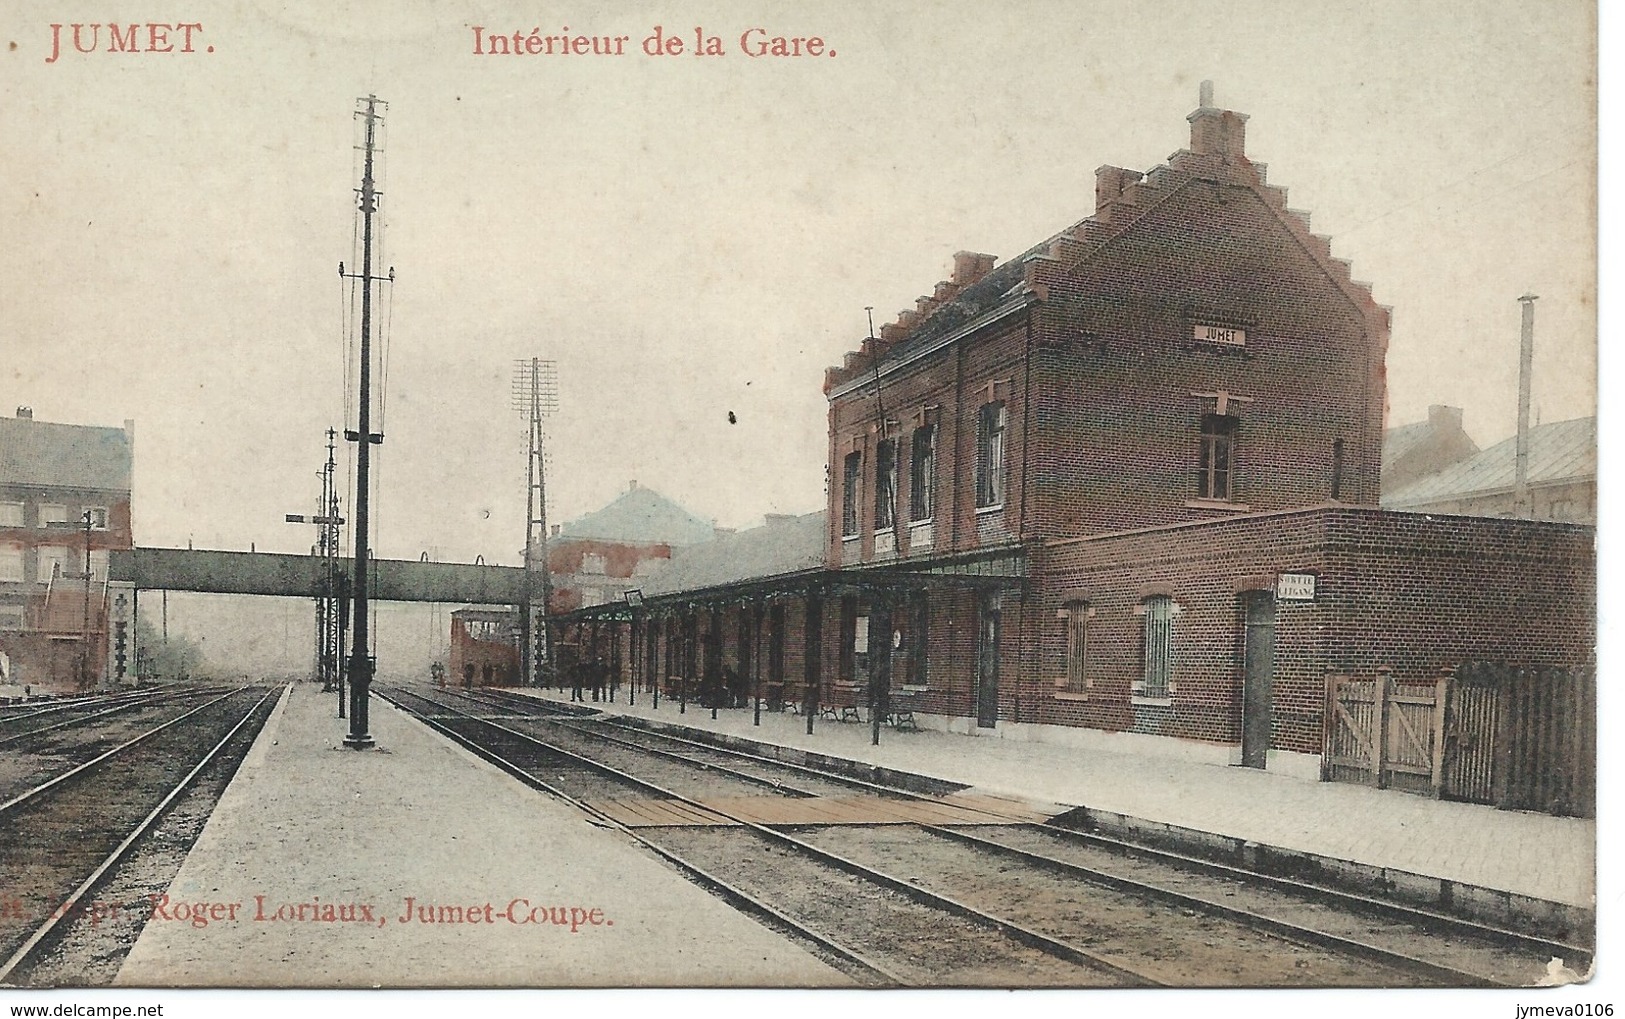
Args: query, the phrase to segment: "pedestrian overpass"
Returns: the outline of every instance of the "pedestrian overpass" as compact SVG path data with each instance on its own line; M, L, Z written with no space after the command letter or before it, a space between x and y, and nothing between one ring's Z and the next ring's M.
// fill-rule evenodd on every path
M110 552L109 580L131 583L136 590L168 590L210 593L308 597L318 597L327 562L310 555L140 547ZM382 601L460 603L475 605L521 605L524 600L524 569L515 567L405 560L374 559L368 581L369 599ZM347 578L354 570L353 558L337 560L337 571Z

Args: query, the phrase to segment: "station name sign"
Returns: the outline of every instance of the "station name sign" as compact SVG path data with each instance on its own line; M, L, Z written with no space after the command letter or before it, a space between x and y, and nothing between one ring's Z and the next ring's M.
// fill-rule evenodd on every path
M1240 329L1216 325L1196 324L1193 328L1193 338L1198 342L1222 344L1233 346L1245 346L1245 331Z
M1276 589L1277 600L1290 601L1314 601L1316 596L1316 575L1304 573L1283 573L1278 575Z

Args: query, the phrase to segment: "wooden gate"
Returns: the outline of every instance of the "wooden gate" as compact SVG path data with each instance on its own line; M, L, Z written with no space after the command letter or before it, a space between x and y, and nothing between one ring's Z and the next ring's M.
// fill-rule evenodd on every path
M1447 714L1445 796L1499 807L1587 817L1595 817L1596 678L1594 669L1524 668L1476 662L1460 666L1452 682Z
M1470 662L1434 681L1397 681L1383 668L1374 679L1328 676L1323 722L1322 780L1354 782L1515 809L1588 817L1595 817L1596 681L1594 669L1525 668Z
M1443 784L1444 713L1447 678L1430 681L1395 681L1389 669L1379 669L1374 679L1328 676L1323 726L1322 780L1353 782L1440 796Z

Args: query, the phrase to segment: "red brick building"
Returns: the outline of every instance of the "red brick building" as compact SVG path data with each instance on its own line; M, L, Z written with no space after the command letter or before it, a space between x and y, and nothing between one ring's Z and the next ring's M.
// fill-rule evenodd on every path
M131 499L133 460L133 422L113 428L36 421L30 408L19 408L15 418L0 418L0 672L0 685L29 685L36 691L62 692L92 687L107 677L134 676L133 590L122 590L113 647L108 642L108 560L111 550L132 548Z
M451 613L451 648L448 672L443 678L444 684L466 688L485 686L519 686L520 666L517 615L513 610L464 608Z
M1592 530L1569 525L1386 513L1380 510L1388 315L1244 151L1245 116L1205 105L1190 115L1190 145L1145 174L1109 166L1096 171L1094 213L1005 263L973 251L956 254L952 275L829 372L829 500L824 514L779 521L677 557L636 614L623 605L579 612L570 624L615 636L616 655L635 681L659 680L666 695L736 703L730 685L814 709L878 702L881 712L952 730L1118 747L1311 773L1318 769L1327 675L1391 668L1396 679L1426 679L1471 658L1556 666L1587 663L1594 640ZM635 641L604 624L631 619Z

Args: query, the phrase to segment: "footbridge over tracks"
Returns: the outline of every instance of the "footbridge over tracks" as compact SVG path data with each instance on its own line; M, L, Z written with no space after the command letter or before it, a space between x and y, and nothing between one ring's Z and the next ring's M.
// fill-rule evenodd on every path
M139 590L163 590L302 597L316 597L325 568L324 561L309 555L139 547L110 553L109 579L130 582ZM524 569L516 567L404 560L374 559L368 582L369 595L374 600L408 602L458 602L476 605L518 605L524 602ZM346 578L354 570L353 560L342 559L337 567Z

